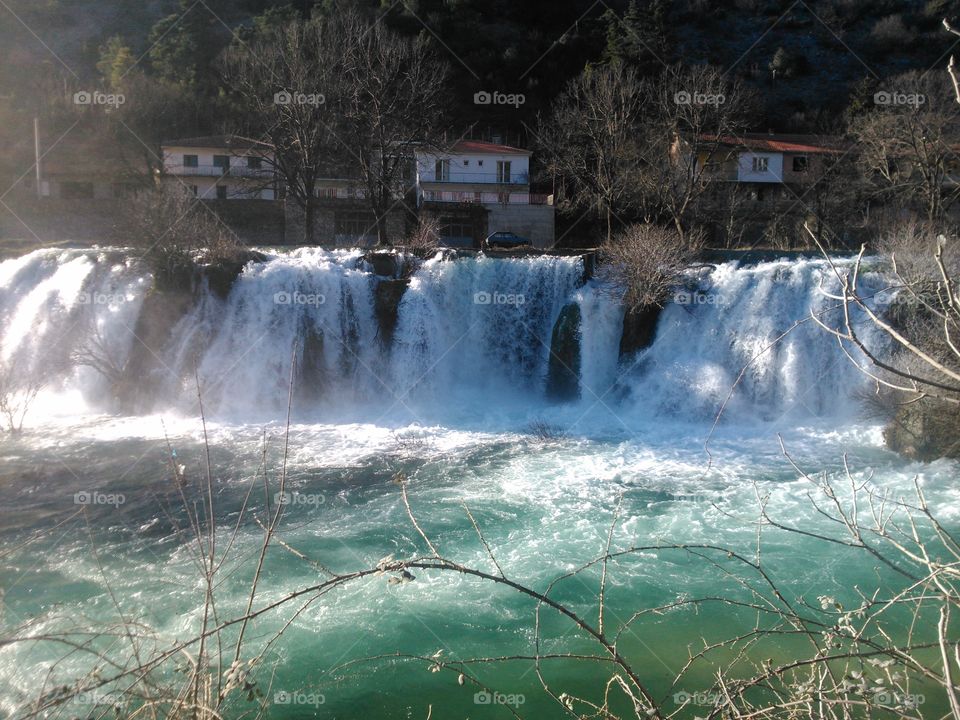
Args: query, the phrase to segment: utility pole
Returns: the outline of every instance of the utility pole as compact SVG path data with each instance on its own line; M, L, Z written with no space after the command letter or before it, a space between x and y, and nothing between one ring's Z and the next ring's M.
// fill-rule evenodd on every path
M39 120L35 115L34 120L35 169L36 177L36 190L38 199L42 197L41 175L40 156Z

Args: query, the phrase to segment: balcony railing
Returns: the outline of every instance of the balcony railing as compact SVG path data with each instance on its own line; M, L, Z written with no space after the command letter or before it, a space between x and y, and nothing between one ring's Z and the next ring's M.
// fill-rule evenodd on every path
M515 172L506 177L498 175L495 171L485 172L464 172L456 168L452 168L446 173L438 174L431 169L425 172L420 172L418 176L420 183L484 184L489 185L529 185L529 175L525 172Z
M268 167L254 168L243 165L232 165L228 167L216 165L199 165L195 166L179 165L166 165L165 169L169 174L181 176L230 177L239 177L265 179L273 177L273 170Z
M553 205L553 195L526 192L520 193L504 192L436 191L428 190L423 193L424 201L431 202L466 203L487 204Z

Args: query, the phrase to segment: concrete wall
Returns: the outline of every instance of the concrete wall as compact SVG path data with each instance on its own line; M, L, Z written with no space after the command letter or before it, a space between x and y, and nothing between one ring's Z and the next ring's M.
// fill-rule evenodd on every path
M314 210L314 244L326 247L355 247L374 246L377 240L373 217L363 224L369 234L365 241L353 236L337 235L338 215L353 213L372 213L366 204L343 200L332 200L325 203L321 201ZM284 202L285 228L285 244L302 244L304 240L304 217L302 209L295 201L289 199ZM406 230L405 213L402 207L392 210L387 218L387 226L391 242L402 243Z
M530 239L536 248L549 248L555 243L555 207L547 205L505 205L497 204L484 206L489 210L488 221L488 234L500 231L508 231Z

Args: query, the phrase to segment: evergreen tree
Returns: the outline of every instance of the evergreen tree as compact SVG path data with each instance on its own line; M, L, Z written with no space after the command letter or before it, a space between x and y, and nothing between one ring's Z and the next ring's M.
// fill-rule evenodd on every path
M180 0L180 11L160 19L152 28L148 40L151 48L149 52L152 68L163 79L173 83L189 86L202 85L214 76L211 70L213 61L226 42L225 30L217 18L218 8L211 3L194 3L189 0Z
M136 62L130 47L126 45L120 36L113 36L103 45L99 48L100 58L96 66L106 84L112 89L118 89L123 79Z
M610 10L603 16L607 23L607 43L603 59L610 64L626 63L636 69L641 76L650 76L658 74L664 63L668 62L668 44L666 34L666 7L663 0L646 0L642 5L636 0L631 1L622 19Z

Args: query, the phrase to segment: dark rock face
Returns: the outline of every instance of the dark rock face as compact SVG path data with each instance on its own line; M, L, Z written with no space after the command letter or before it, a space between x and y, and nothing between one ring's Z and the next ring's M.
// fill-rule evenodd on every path
M562 401L577 400L580 396L580 387L579 378L581 362L580 352L581 312L578 304L570 303L563 308L553 328L547 380L547 396L553 400Z
M231 259L202 266L198 269L199 276L206 279L211 290L222 298L226 298L229 294L235 281L249 262L265 262L268 258L261 253L249 250L244 250Z
M364 259L371 265L375 274L384 277L398 277L398 259L397 255L391 252L369 252L364 255Z
M114 399L122 410L134 413L149 411L155 398L147 394L150 388L162 387L172 379L165 376L159 384L146 379L170 374L159 358L162 349L170 344L173 331L177 324L194 306L193 293L176 290L162 290L154 289L145 297L134 330L136 338L122 376L114 385Z
M297 369L297 389L294 398L297 409L308 409L321 400L326 390L327 379L323 371L324 366L323 362L324 340L322 333L317 332L313 327L306 327L303 332L301 355Z
M394 333L398 319L399 306L410 279L380 279L377 284L375 290L374 310L377 319L381 343L385 347L391 347Z
M170 345L173 331L177 324L196 304L199 291L205 281L210 289L223 299L228 296L234 283L249 262L266 262L267 256L255 251L243 250L230 260L206 265L180 263L154 270L153 289L146 295L134 329L137 338L122 376L113 384L114 400L121 409L132 412L148 411L156 398L148 397L146 388L163 387L170 378L158 383L143 381L148 377L170 374L158 358L161 349Z
M619 352L621 358L651 345L655 337L657 325L662 308L654 305L627 312L624 317L624 323Z
M893 419L884 430L884 438L889 448L906 457L927 462L941 458L960 458L960 411L955 406L929 399L898 406Z

